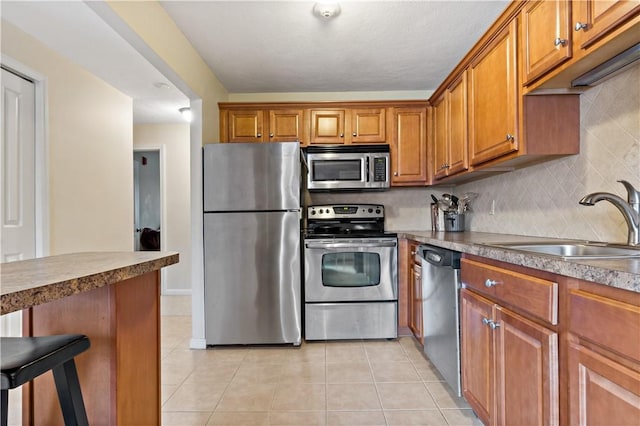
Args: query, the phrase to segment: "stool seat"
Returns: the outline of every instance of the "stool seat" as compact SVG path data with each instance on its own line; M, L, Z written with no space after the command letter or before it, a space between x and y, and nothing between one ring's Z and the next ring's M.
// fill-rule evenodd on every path
M90 340L85 335L57 335L53 336L29 337L2 337L0 343L1 385L2 389L13 389L58 366L86 350L90 347Z
M0 342L0 356L1 376L0 380L2 395L2 426L6 425L7 419L7 406L8 390L18 387L32 380L46 372L52 370L64 419L66 425L83 425L88 424L74 360L75 356L87 350L90 346L90 342L87 336L78 334L72 335L62 335L31 337L1 337Z

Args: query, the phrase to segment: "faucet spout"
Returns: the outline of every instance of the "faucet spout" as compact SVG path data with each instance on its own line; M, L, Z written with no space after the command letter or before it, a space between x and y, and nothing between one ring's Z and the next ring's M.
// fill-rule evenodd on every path
M589 194L582 198L579 202L581 205L592 206L601 201L607 201L614 205L622 214L628 226L628 245L636 246L640 245L640 193L629 183L625 181L618 181L624 185L628 193L628 202L615 194L601 192L597 192Z

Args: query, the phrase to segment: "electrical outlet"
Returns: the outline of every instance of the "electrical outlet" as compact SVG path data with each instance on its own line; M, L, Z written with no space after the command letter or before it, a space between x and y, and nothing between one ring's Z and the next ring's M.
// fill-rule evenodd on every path
M491 205L490 211L489 214L491 215L495 215L495 200L492 200Z

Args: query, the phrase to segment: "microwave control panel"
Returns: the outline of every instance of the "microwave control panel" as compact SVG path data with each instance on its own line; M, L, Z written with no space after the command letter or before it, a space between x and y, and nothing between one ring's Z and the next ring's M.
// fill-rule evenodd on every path
M387 170L386 157L373 157L374 169L374 182L384 182L388 180L387 174Z

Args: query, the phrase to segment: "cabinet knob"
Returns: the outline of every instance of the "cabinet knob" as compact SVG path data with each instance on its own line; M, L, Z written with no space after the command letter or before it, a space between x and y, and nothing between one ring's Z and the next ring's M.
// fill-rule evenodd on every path
M257 133L256 137L262 137L262 134L261 133Z
M575 31L586 30L588 26L588 24L580 22L576 22L574 29Z
M493 287L501 283L501 282L494 280L490 279L486 279L485 284L486 287L489 288Z
M482 320L483 324L488 325L492 322L491 320L485 317Z
M398 172L396 172L398 171L394 172L394 176L398 176Z
M559 46L562 45L563 47L567 45L566 44L567 40L566 39L562 39L558 37L554 40L554 44L555 46Z
M270 133L269 136L269 137L273 138L274 137L274 133Z
M499 327L500 327L500 324L493 321L490 321L489 326L494 330Z
M340 133L339 137L340 136L342 139L344 137L344 133Z
M513 143L515 139L514 135L510 134L507 134L506 136L506 140L511 142Z
M356 137L358 135L356 134L358 133L354 132L353 131L352 136Z

